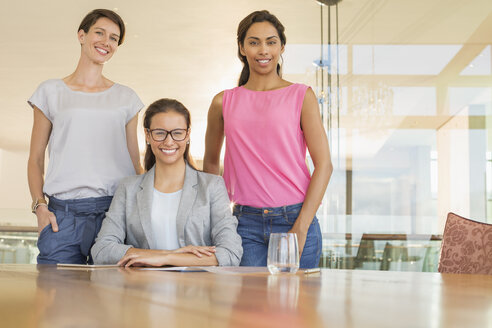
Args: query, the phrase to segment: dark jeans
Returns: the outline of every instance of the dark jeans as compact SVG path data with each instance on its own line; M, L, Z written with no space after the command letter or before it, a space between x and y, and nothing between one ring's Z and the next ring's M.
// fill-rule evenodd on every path
M90 250L99 231L106 212L109 208L112 199L111 195L106 197L90 198L70 200L60 200L50 196L48 208L55 214L59 229L58 233L53 231L50 223L40 233L37 244L40 252L37 259L38 264L54 264L58 263L89 264L93 263Z
M237 231L242 238L243 254L240 266L266 266L267 262L268 246L271 233L287 232L291 229L297 218L303 203L299 204L291 205L273 208L258 208L235 204L233 213L238 219L238 226ZM300 261L300 268L311 268L318 267L321 254L322 244L322 238L319 223L315 216L308 230L306 241Z

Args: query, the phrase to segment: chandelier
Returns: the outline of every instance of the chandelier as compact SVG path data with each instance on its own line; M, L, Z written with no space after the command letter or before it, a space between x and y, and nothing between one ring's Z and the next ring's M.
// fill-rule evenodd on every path
M379 82L376 84L353 87L351 101L352 103L351 108L353 113L361 118L366 119L370 117L375 117L375 118L391 114L393 107L393 90L383 83Z
M340 55L338 9L338 4L343 0L316 0L320 5L320 57L313 62L316 70L316 91L322 119L328 134L329 140L338 155L340 142L340 121L341 95L342 90L340 86ZM368 82L352 87L349 94L350 110L355 117L365 126L375 125L380 127L385 121L384 116L393 114L393 89L382 82L377 82L374 78ZM372 75L375 76L375 53L373 44L372 49Z

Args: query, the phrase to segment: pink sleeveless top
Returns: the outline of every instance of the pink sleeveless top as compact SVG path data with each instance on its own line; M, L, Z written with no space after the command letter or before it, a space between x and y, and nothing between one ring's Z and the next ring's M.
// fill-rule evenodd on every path
M223 113L226 144L223 175L231 201L237 204L259 207L276 207L303 202L310 180L310 175L305 161L306 153L306 144L300 124L301 111L305 94L308 86L301 84L293 84L284 88L270 91L253 91L240 86L223 92Z

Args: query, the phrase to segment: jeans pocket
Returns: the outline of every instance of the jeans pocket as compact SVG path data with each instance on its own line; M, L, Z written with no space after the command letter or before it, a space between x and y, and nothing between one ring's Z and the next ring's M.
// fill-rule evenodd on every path
M41 255L46 255L50 253L52 249L53 240L52 235L52 231L51 224L49 224L43 228L38 236L37 245Z
M319 261L322 249L322 237L320 227L316 216L309 228L301 259L301 268L311 268L319 266Z
M241 237L245 236L248 231L248 226L241 223L243 222L239 221L239 216L238 218L238 224L236 229L238 233Z
M300 211L292 211L284 214L285 221L289 224L293 225L296 221L298 217Z

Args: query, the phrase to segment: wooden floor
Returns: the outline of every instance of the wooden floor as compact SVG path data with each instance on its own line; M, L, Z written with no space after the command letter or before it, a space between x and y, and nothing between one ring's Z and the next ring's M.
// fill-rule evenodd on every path
M89 270L58 269L52 266L18 265L0 265L0 327L287 327L492 327L492 276L397 272L335 270L322 269L321 273L272 276L267 273L245 274L215 274L203 272L188 273L128 270L118 268Z

